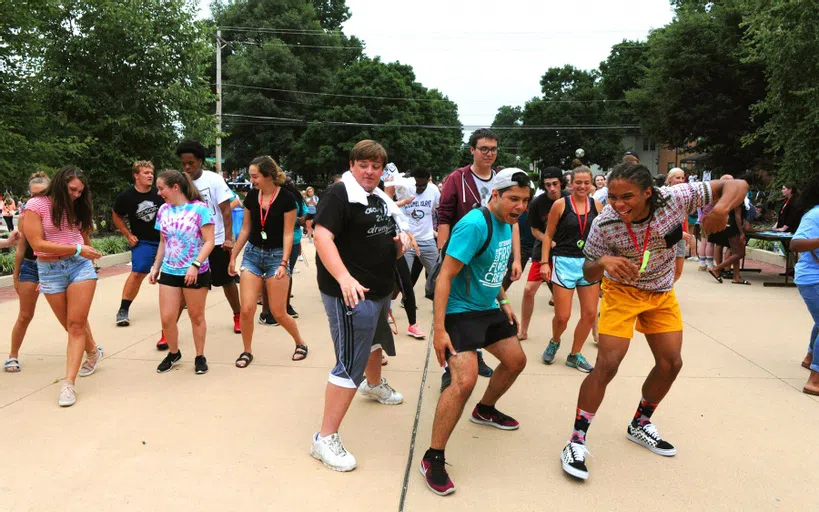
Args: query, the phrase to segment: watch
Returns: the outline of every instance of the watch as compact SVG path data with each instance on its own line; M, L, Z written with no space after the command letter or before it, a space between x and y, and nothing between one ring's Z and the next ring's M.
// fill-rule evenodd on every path
M199 268L201 267L201 263L197 260L196 259L192 262L192 266L196 266L194 267Z

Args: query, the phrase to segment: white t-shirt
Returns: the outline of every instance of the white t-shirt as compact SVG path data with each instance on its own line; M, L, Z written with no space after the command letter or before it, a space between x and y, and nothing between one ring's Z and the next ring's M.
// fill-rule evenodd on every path
M487 180L483 180L473 173L472 174L476 188L477 188L481 206L486 206L491 198L493 188L496 177L496 173L492 170L492 176Z
M434 239L433 214L434 209L437 209L440 203L440 193L435 185L429 184L421 195L416 195L415 187L408 187L411 194L415 196L412 202L403 207L403 211L409 220L409 232L419 241L426 241Z
M232 200L233 194L223 178L211 171L203 170L201 175L194 183L201 195L203 201L207 206L213 216L214 226L215 245L219 246L223 244L225 240L225 229L223 217L219 206L221 203Z

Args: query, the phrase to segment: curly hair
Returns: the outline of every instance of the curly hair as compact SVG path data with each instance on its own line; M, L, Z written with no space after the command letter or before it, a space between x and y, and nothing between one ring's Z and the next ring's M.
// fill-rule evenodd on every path
M621 163L614 167L609 178L609 183L618 180L625 180L635 184L643 191L651 189L652 193L648 199L649 209L650 215L667 204L667 201L660 191L654 184L654 180L648 168L644 164Z

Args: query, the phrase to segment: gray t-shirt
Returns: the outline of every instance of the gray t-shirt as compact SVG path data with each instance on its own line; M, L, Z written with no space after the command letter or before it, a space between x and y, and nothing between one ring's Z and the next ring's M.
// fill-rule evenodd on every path
M492 176L487 180L480 179L473 171L472 174L473 178L480 200L480 205L486 207L491 197L496 175L496 173L492 170Z

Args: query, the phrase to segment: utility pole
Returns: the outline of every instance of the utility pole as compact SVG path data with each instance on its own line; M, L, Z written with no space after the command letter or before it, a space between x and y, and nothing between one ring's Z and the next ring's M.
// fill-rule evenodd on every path
M217 95L216 104L216 116L218 136L216 142L216 170L217 174L222 175L222 141L221 137L222 127L222 86L221 69L222 65L221 60L222 41L221 36L221 30L217 30L216 37L216 91Z

